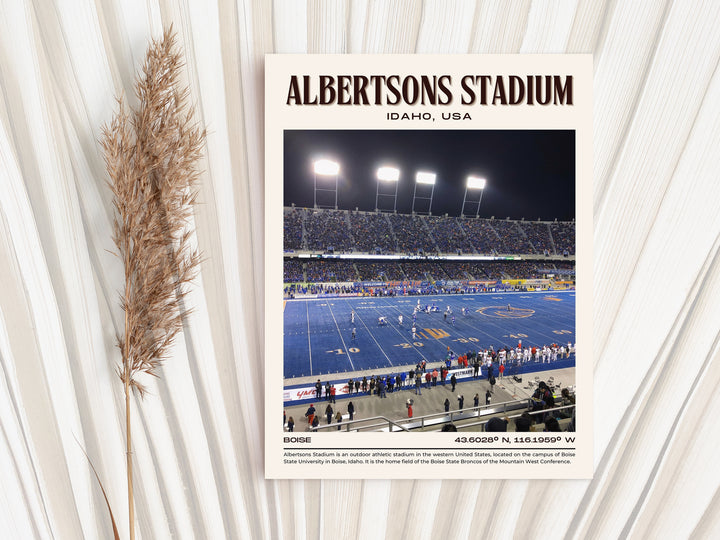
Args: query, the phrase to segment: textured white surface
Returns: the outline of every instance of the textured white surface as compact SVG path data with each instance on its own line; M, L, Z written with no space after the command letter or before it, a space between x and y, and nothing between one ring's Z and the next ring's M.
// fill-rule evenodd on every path
M98 141L101 126L110 119L116 94L128 93L149 39L173 22L186 55L187 77L202 122L209 127L207 157L196 218L198 242L206 257L192 301L197 308L151 396L133 404L139 538L617 538L717 538L720 533L720 469L716 462L720 435L708 419L720 415L716 391L720 382L720 212L720 73L720 2L712 1L559 2L519 0L510 2L312 1L222 1L0 0L0 530L6 538L110 538L111 531L102 496L75 439L86 448L105 484L123 537L127 538L122 389L112 370L119 356L113 339L123 317L116 298L123 276L110 239L111 208ZM591 481L264 481L262 460L263 336L263 54L268 53L499 53L594 53L594 252L595 478Z

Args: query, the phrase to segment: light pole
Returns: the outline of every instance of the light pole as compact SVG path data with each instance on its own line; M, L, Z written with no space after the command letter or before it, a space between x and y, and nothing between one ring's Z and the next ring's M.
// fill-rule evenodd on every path
M413 196L412 213L415 214L415 203L416 199L424 199L429 200L428 214L431 215L432 202L436 180L436 174L431 172L418 171L416 174L414 191ZM418 184L423 185L431 185L430 197L417 196L417 188Z
M466 203L477 204L476 219L479 215L479 210L482 198L483 193L486 186L486 179L472 175L467 177L465 195L464 193L463 205L461 211L461 217L463 217ZM480 190L480 196L478 201L468 201L467 198L468 190Z
M325 159L315 160L313 164L314 178L314 208L317 208L317 191L334 191L335 197L335 201L334 208L337 209L337 188L338 176L340 168L339 164L330 160ZM327 177L335 177L335 189L321 188L317 187L318 176Z
M379 207L379 197L382 196L393 197L393 212L396 212L396 205L398 188L400 171L396 168L387 166L384 166L377 169L376 175L377 179L376 199L375 210L378 211ZM394 194L387 193L383 194L380 193L380 186L382 182L395 184L395 189Z

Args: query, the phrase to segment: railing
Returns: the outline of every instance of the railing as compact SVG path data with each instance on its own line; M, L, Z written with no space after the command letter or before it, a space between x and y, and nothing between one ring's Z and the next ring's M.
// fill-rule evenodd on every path
M357 426L356 430L376 428L388 426L389 431L393 431L393 426L399 428L398 431L402 430L408 432L409 430L395 421L383 416L375 416L366 418L324 425L319 425L313 428L311 426L311 431L316 431L332 429L337 430L338 426L342 428L346 431L350 431L352 426L359 424L363 424L369 421L378 420L382 420L382 422L369 425Z
M474 416L504 413L522 408L527 408L528 400L524 399L491 404L486 404L460 409L403 419L391 420L383 416L377 416L331 424L321 425L311 429L312 431L336 429L340 426L342 430L347 431L355 430L360 431L365 431L388 427L388 431L393 431L393 426L407 432L411 429L421 429L434 424L444 424L448 422L453 422L457 419L463 419ZM366 423L375 420L383 421L368 425ZM410 429L406 427L410 423Z
M542 415L551 412L569 409L574 409L576 405L572 404L573 405L569 405L548 409L544 409L536 411L527 411L530 416L541 414ZM479 426L487 424L490 419L482 421L457 425L456 426L457 430L464 429ZM521 414L517 414L505 417L509 420L517 418L523 415Z
M384 416L377 416L317 426L310 431L333 430L354 431L375 431L379 429L387 428L389 432L396 431L410 432L411 429L424 429L432 425L452 423L458 420L464 420L470 418L504 413L508 420L520 417L523 413L507 416L507 412L520 409L526 409L528 400L524 399L480 406L432 414L417 417L392 420ZM575 409L575 404L536 411L522 411L532 415L543 415L549 412ZM489 418L475 422L456 425L457 430L471 428L485 425L491 418Z
M428 425L436 424L440 423L453 422L457 419L464 419L470 416L481 416L490 414L505 413L509 410L515 410L521 408L527 408L528 399L523 399L491 404L484 404L465 408L457 410L450 410L446 412L437 413L411 418L403 419L402 423L415 423L420 422L420 428L423 429ZM436 421L431 420L440 420L440 422Z

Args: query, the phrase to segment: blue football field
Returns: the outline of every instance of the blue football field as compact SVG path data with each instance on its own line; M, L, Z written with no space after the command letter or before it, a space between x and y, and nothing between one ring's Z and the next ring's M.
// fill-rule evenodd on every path
M333 297L317 299L296 299L286 301L284 307L284 378L315 376L353 371L391 368L395 366L414 365L424 359L429 363L444 360L448 347L457 354L492 347L516 346L521 338L523 346L575 343L575 290L543 292L392 297ZM421 306L436 304L440 312L417 314L416 339L412 339L413 311L419 298ZM453 326L450 315L443 317L448 305L456 319ZM377 322L380 316L386 317L388 324L381 326ZM355 322L351 323L351 313L355 311ZM401 314L403 318L402 326L397 319ZM468 315L460 313L464 306ZM351 336L354 327L356 336Z

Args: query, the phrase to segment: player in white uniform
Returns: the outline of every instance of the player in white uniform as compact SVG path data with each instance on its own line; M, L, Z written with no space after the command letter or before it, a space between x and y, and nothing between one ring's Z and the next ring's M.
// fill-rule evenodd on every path
M351 323L354 323L355 321L355 313L353 310L351 313Z
M403 323L403 316L401 315L399 315L398 318L399 325L402 325Z
M417 339L416 333L417 329L416 326L413 326L412 329L412 336L413 340Z

